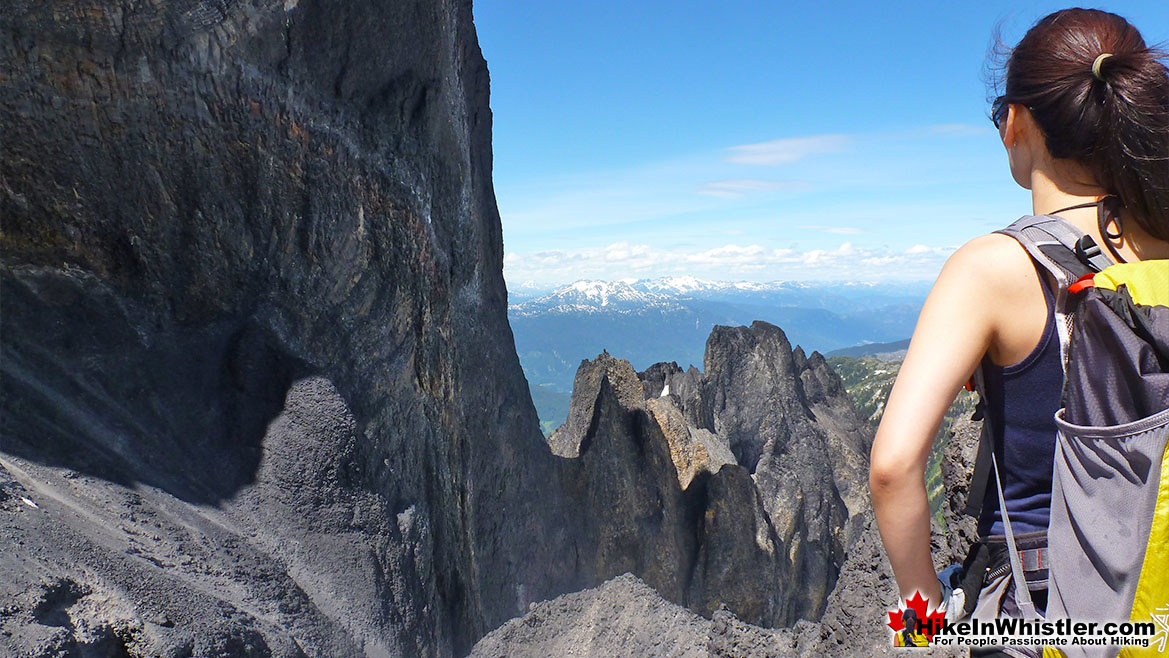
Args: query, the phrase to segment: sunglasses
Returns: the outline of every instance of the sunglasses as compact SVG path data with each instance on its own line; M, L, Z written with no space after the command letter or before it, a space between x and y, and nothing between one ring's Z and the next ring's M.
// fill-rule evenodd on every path
M1009 108L1009 103L1004 96L1000 95L992 102L990 118L996 129L1000 128L1002 123L1006 120Z

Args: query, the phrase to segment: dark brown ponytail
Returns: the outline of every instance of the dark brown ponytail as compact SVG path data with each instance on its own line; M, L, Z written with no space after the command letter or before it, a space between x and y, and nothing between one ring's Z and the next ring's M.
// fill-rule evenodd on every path
M1167 54L1147 47L1138 30L1120 16L1099 10L1069 9L1052 13L1033 26L1011 52L1006 67L1005 100L1028 107L1044 134L1047 148L1054 157L1072 159L1089 167L1100 187L1119 198L1123 219L1137 221L1152 237L1169 241L1169 69L1162 63Z

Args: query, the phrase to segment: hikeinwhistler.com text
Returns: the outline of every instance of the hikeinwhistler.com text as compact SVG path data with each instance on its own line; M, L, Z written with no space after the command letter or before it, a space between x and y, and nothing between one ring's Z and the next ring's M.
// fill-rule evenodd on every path
M1165 645L1169 638L1151 622L1112 622L1060 620L1027 620L1015 618L999 618L991 620L978 620L953 623L942 620L931 620L920 623L934 633L932 645L963 647L1019 646L1133 646L1147 648L1154 644Z

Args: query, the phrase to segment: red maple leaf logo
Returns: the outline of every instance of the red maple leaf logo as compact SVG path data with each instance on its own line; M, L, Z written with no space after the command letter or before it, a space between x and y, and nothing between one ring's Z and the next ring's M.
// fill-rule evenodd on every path
M927 599L923 597L920 593L915 591L914 595L905 602L905 607L900 607L895 611L888 611L889 619L888 626L895 632L899 632L904 629L903 612L908 607L913 609L919 622L918 629L931 642L936 632L941 626L945 618L945 614L936 610L931 610Z

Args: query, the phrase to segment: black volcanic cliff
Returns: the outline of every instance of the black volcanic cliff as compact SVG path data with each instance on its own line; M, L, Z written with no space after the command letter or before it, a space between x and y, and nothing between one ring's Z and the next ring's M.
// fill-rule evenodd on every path
M1 615L0 654L123 645L137 655L344 655L461 654L476 638L535 601L582 584L557 559L573 550L559 465L542 440L506 322L500 224L492 192L487 70L477 46L469 1L199 0L13 0L0 13L0 254L3 523L0 533L0 599L14 601Z

